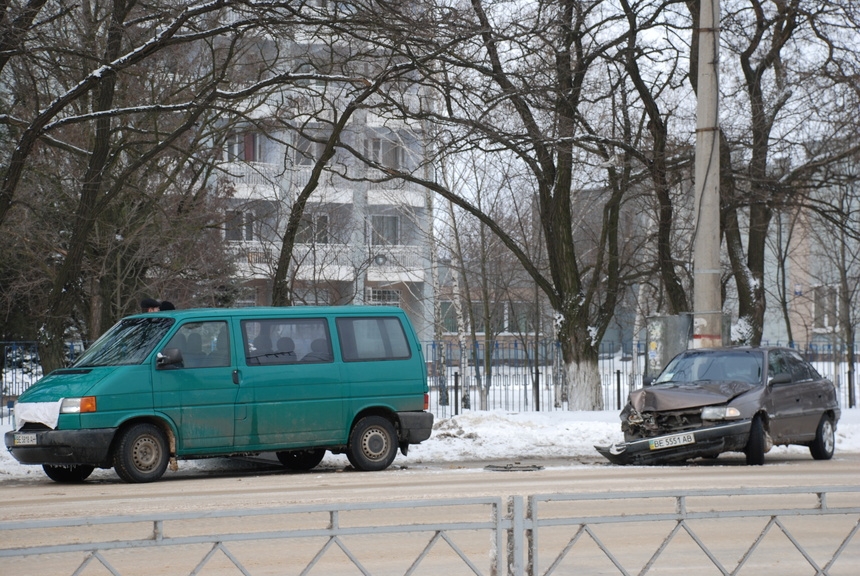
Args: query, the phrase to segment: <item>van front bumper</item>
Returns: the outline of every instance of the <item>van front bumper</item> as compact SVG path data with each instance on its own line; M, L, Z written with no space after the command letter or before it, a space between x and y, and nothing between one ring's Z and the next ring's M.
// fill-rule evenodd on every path
M400 424L399 438L401 443L416 444L421 442L429 438L431 434L433 421L433 414L428 412L398 412L397 414Z
M30 430L10 431L5 433L5 445L15 459L22 464L76 465L80 464L101 467L109 466L110 447L117 428L105 428L103 429L71 430Z

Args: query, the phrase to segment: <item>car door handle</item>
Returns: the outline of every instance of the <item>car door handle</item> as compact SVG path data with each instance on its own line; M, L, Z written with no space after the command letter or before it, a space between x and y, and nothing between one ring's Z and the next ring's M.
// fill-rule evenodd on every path
M234 369L232 372L232 380L234 384L239 385L240 381L240 374L238 369Z

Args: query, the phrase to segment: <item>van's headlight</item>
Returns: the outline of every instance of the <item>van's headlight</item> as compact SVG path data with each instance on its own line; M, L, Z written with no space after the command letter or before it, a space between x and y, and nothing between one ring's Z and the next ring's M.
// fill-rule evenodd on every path
M741 417L740 411L737 408L729 406L711 406L703 408L701 415L702 420L721 420L736 419Z
M64 398L61 405L60 412L62 414L66 414L87 413L96 411L96 396L85 396L87 397L71 398Z

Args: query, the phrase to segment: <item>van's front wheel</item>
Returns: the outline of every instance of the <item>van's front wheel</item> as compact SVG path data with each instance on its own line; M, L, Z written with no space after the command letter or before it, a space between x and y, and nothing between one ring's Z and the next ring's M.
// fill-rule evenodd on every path
M79 483L85 481L91 474L94 470L94 466L85 465L57 466L45 464L43 470L49 478L59 483Z
M132 426L123 432L114 454L114 467L116 472L122 480L131 483L143 483L158 480L164 473L168 464L168 456L167 441L163 432L160 428L152 424L140 423Z
M276 455L280 463L287 469L297 471L307 471L313 469L322 461L326 451L322 449L314 449L312 450L305 450L283 451L277 452Z
M354 427L351 433L346 453L349 461L356 470L369 471L377 471L386 469L393 461L396 455L397 446L396 439L396 432L391 422L381 416L368 416L361 419Z

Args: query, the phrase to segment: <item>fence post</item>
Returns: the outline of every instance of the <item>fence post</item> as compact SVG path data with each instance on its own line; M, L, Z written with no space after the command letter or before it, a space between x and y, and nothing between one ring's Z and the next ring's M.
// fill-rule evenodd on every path
M525 530L523 497L518 495L509 497L508 502L508 517L510 522L508 530L507 541L507 576L524 576L524 564Z
M454 375L454 414L455 416L459 414L459 372L455 370Z
M622 374L619 368L616 372L616 405L617 409L621 409L621 374Z

